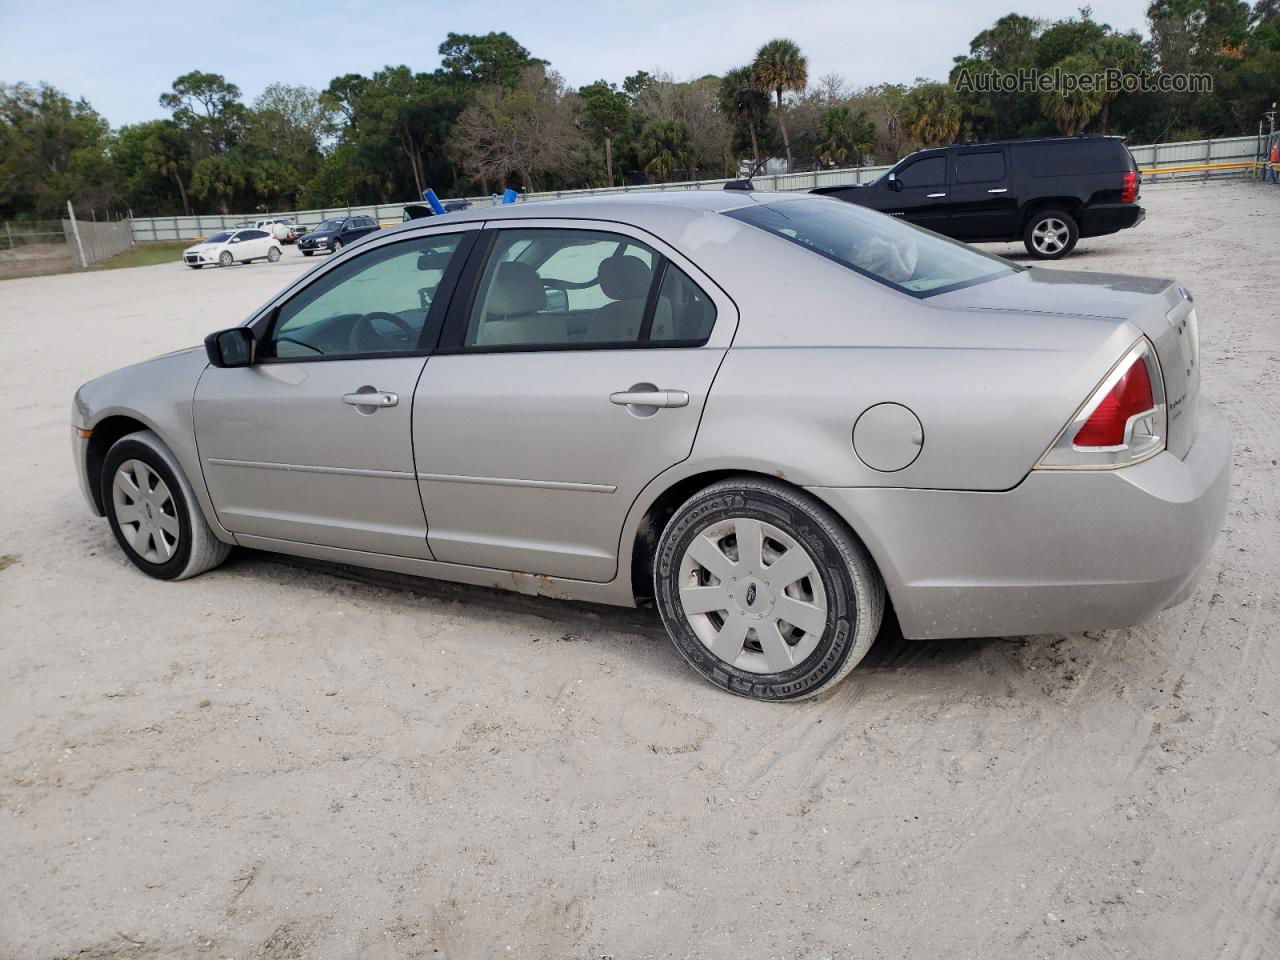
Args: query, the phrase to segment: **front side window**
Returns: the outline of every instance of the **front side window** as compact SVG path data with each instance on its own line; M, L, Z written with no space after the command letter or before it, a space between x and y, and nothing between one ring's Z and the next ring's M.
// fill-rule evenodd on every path
M459 246L462 234L448 234L408 240L375 248L326 272L279 308L270 332L258 353L261 357L283 359L311 359L418 351L435 294ZM426 340L432 340L434 331L428 330Z
M895 289L918 296L926 296L1000 276L1022 269L994 256L888 216L836 199L817 196L750 205L724 214L776 235Z
M223 243L229 241L233 235L233 232L227 231L221 231L223 232L218 232L209 237L206 242L211 243Z
M941 186L946 184L946 165L945 158L941 156L935 156L917 160L906 167L897 175L904 188L916 188Z
M680 270L647 245L632 238L602 231L549 229L511 229L499 231L477 288L462 343L468 349L571 349L591 346L690 345L707 340L714 325L715 309L709 298Z
M335 219L321 221L312 231L318 233L323 232L335 232L341 229L343 221Z

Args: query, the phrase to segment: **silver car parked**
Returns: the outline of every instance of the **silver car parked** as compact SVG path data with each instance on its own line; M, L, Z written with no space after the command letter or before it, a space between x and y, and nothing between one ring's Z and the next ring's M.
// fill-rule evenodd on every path
M908 638L970 637L1116 627L1141 621L1188 596L1224 518L1231 464L1229 427L1201 392L1196 312L1189 293L1171 281L1022 267L873 212L824 197L735 192L579 199L460 212L375 233L303 276L245 321L190 349L105 375L78 390L73 407L76 470L93 512L106 516L127 557L150 576L179 580L216 566L235 545L532 593L624 605L654 603L680 652L709 681L733 693L780 700L810 696L846 675L874 642L888 597Z

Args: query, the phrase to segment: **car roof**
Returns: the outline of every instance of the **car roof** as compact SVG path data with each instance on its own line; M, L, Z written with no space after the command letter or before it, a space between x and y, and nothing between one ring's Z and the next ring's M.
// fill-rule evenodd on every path
M730 190L641 191L613 194L582 195L542 201L490 206L477 206L432 217L409 220L387 229L392 231L427 228L445 224L484 221L560 218L617 221L644 227L657 227L711 213L722 213L759 203L794 200L806 197L807 193Z

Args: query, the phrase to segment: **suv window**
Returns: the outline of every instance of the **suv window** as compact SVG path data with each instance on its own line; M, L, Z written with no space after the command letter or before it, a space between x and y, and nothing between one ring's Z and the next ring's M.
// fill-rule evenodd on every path
M1014 144L1019 159L1029 175L1036 178L1129 171L1129 162L1127 152L1119 140L1107 139L1049 141Z
M944 156L933 156L920 159L910 164L897 174L897 178L902 182L904 188L928 187L946 185L946 162Z
M999 181L1005 179L1005 161L1003 152L999 151L959 154L957 160L957 183L978 183Z
M715 321L715 305L690 278L647 245L627 236L600 231L549 229L506 229L499 232L481 278L464 333L463 346L468 349L572 349L598 345L697 345L708 338ZM654 297L654 283L661 284Z
M308 359L358 356L368 354L417 352L435 294L462 238L459 233L413 239L375 248L326 272L278 308L270 333L259 351L266 358Z
M723 214L786 239L868 277L900 291L923 297L1004 275L1019 269L999 258L893 218L887 217L859 206L822 197L807 197L755 204Z

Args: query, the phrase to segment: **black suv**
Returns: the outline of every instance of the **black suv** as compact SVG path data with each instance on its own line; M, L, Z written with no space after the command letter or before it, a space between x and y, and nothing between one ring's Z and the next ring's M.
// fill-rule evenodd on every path
M368 234L378 230L381 226L370 216L353 216L345 218L335 218L324 221L298 239L298 248L304 255L309 256L318 251L338 252L341 248Z
M1113 233L1140 224L1146 213L1137 203L1141 178L1131 154L1119 137L1083 136L1078 137L963 144L913 153L877 179L866 184L823 187L812 190L892 215L936 232L964 241L1023 241L1030 255L1040 259L1059 259L1072 250L1079 238Z

